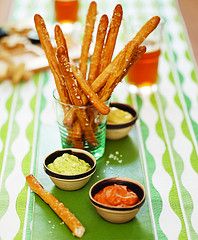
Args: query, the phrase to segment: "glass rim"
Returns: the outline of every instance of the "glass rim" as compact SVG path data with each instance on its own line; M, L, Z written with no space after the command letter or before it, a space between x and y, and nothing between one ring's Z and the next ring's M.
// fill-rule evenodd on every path
M84 105L80 106L71 104L69 103L65 103L60 100L59 97L57 89L54 89L53 92L53 97L55 101L56 102L66 107L82 109L93 108L94 106L94 108L96 107L92 104ZM110 99L109 99L104 102L106 103L110 102Z

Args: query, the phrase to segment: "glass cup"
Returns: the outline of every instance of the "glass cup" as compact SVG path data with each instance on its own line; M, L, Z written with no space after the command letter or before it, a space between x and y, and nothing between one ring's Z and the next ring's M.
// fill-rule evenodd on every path
M158 67L159 59L161 51L162 35L163 25L161 22L156 29L152 32L142 44L143 45L145 45L147 49L145 54L130 68L128 72L127 81L128 83L136 88L148 87L152 87L156 86L158 78Z
M55 20L60 23L62 24L73 23L77 21L78 17L78 11L79 5L78 0L54 0L55 16Z
M106 127L107 115L103 115L98 112L93 105L81 106L77 106L69 104L65 104L60 101L56 90L55 89L53 95L55 103L56 116L60 133L62 148L69 148L71 147L83 149L89 152L94 155L96 159L98 159L103 156L105 150L106 134ZM107 101L105 105L109 105L109 101Z

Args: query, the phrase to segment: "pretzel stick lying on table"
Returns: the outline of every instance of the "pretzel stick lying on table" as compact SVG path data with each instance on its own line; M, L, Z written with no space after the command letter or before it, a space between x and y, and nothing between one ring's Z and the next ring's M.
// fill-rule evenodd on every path
M82 46L81 50L80 63L80 69L82 73L84 78L86 79L87 65L88 58L90 45L92 40L92 35L94 28L97 12L97 5L95 1L94 1L90 3L86 19L85 29L84 34Z
M113 14L109 29L105 43L102 53L101 61L100 64L100 68L99 73L101 73L108 65L111 61L113 54L115 46L118 33L121 24L123 13L122 7L119 3L115 8Z
M64 206L63 203L59 202L52 194L46 191L43 187L37 180L33 175L29 175L25 177L28 184L32 191L33 191L47 204L51 207L51 208L63 221L73 233L76 236L80 238L81 237L82 237L85 231L85 229L78 219L69 211L69 209Z

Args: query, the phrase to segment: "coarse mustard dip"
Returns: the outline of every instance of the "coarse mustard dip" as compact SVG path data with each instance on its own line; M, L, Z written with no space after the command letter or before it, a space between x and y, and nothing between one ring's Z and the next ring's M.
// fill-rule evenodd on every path
M66 153L65 153L61 156L56 158L52 164L51 162L48 166L48 168L52 171L56 173L67 175L76 175L84 173L90 170L91 168L91 166L86 162L73 155Z
M110 110L110 111L107 117L107 123L110 124L121 124L130 122L133 118L133 117L129 112L125 111L122 110L115 107L111 107Z

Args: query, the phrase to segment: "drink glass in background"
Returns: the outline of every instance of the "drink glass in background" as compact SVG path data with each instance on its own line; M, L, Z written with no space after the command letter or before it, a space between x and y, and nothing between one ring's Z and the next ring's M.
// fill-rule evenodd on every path
M53 96L55 103L56 117L60 133L62 148L71 148L71 147L84 149L94 155L95 158L98 159L102 157L104 153L105 149L106 135L106 127L107 115L103 115L98 112L93 105L81 106L76 106L69 104L65 104L60 101L57 90L54 90ZM85 125L82 127L86 127L91 125L91 130L87 129L85 134L79 137L79 133L74 126L76 119L77 119L75 114L73 120L71 113L76 114L75 112L81 112L79 111L86 113L87 117ZM107 101L105 105L109 105L109 101ZM93 142L93 135L95 140Z
M156 29L151 33L143 43L142 45L145 45L147 49L145 54L130 68L128 72L127 81L129 85L130 86L135 89L145 87L152 87L152 89L156 89L157 82L158 78L158 67L159 59L161 51L162 37L163 23L160 23Z
M78 11L79 5L78 0L54 0L55 18L56 21L62 24L71 24L77 21L78 19Z

